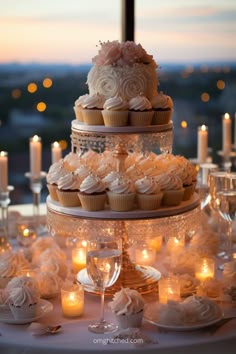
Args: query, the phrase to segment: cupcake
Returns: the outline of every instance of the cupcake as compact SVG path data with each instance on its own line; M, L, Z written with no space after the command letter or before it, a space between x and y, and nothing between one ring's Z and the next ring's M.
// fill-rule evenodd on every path
M71 172L60 178L59 178L58 182L58 186L57 193L58 199L61 205L65 207L76 207L80 206L80 201L78 197L79 186L81 181L80 180L78 176L73 172Z
M127 211L134 209L135 199L136 195L134 186L132 181L124 176L121 175L113 181L109 186L109 190L107 192L109 203L111 210L116 211L124 212Z
M81 122L83 122L83 116L82 112L83 108L82 106L85 99L86 98L88 97L88 94L86 94L81 96L75 101L74 105L73 110L74 108L75 115L77 120Z
M129 102L129 106L130 114L129 121L131 126L147 126L151 125L152 119L154 112L153 112L151 103L147 98L140 94L141 95L132 98Z
M182 180L177 176L172 173L164 173L154 178L159 182L162 192L163 192L162 205L169 207L174 206L178 206L182 201L184 193L184 189L182 185Z
M112 300L108 305L112 311L115 315L120 327L124 329L129 328L136 328L141 327L143 317L144 309L144 300L141 294L137 291L132 289L126 288L122 288L119 292L115 293Z
M83 117L83 121L88 125L104 125L104 123L102 115L102 111L105 100L103 96L98 94L94 94L92 95L88 95L83 101L82 107L83 107L82 113Z
M24 256L22 252L7 252L0 256L0 288L5 288L11 279L15 277L21 269L29 267L29 263Z
M37 313L37 306L40 299L39 291L35 288L28 287L26 286L21 286L23 287L14 288L10 291L9 300L9 305L12 313L15 319L20 320L24 319L28 319L36 317Z
M15 288L19 288L24 286L32 288L36 288L37 290L37 283L35 279L31 277L25 276L17 276L13 278L12 278L7 285L6 289L9 291L10 291Z
M64 164L64 167L67 172L72 172L76 170L79 167L81 163L81 159L80 155L76 152L70 152L65 156L63 160Z
M160 186L156 180L154 178L150 177L145 177L140 179L139 179L135 182L135 186L137 194L138 207L143 210L155 210L159 208L160 207L163 195L163 192L160 191Z
M129 104L121 98L119 97L113 97L107 99L104 104L102 113L105 126L111 126L115 127L120 126L126 126L128 123L128 116Z
M68 172L65 168L63 159L61 159L57 162L56 162L50 166L49 170L46 177L47 185L47 186L51 199L55 201L58 201L57 188L58 187L57 183L59 178L67 174Z
M80 192L78 193L82 208L88 211L96 211L103 210L105 206L106 199L106 195L105 186L101 179L92 173L90 173L82 182L80 186Z
M154 113L152 120L152 125L157 125L168 124L170 121L172 116L173 110L173 102L170 96L163 94L163 92L161 92L150 99L151 103Z

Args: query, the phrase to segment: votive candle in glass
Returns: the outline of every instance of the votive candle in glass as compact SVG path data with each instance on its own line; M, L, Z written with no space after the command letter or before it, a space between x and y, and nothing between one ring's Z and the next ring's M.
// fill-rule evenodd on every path
M174 252L181 251L185 245L185 239L184 237L178 238L174 236L173 236L168 239L166 247L169 252Z
M74 272L76 273L85 268L86 266L86 257L87 251L86 247L76 247L72 249L72 267Z
M155 236L150 238L150 239L147 240L147 245L151 248L155 250L157 252L159 252L161 250L163 242L163 238L162 235L158 235L160 236Z
M179 301L180 297L180 283L178 278L173 276L174 277L165 277L161 278L158 282L159 290L159 301L160 303L165 304L170 300L175 301Z
M152 248L148 248L147 246L143 248L137 248L135 251L135 259L138 264L143 265L152 265L155 263L156 257L156 251Z
M207 257L200 259L197 263L196 261L195 270L195 277L201 281L202 281L208 278L214 278L215 272L215 262L213 258L208 258Z
M61 303L63 315L67 317L78 317L82 315L84 310L84 290L82 285L78 284L71 284L69 285L65 285L65 286L61 288Z

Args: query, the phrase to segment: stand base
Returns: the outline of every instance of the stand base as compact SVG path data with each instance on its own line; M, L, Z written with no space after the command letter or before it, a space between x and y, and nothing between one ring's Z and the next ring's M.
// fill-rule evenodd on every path
M118 279L114 285L106 289L105 294L107 296L111 296L118 291L123 287L129 288L137 290L141 294L146 294L154 291L158 292L158 282L161 277L161 273L157 270L151 266L147 266L133 265L132 269L126 270L125 272L122 268L120 275ZM95 288L88 276L86 268L78 273L76 277L76 281L84 286L85 291L94 294L99 295L100 293L99 289Z

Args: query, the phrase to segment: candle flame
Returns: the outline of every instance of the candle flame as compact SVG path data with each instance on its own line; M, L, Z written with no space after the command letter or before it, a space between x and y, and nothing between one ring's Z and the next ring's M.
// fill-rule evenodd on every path
M224 116L224 117L226 120L230 119L230 117L229 113L225 113Z
M71 301L75 301L75 294L76 293L72 292L70 293L69 294L69 300Z
M202 131L206 131L207 130L207 126L206 125L202 125L201 128Z
M57 147L55 148L59 147L60 147L60 146L59 142L56 141L53 143L53 147Z
M30 232L29 229L28 230L27 228L23 230L23 236L25 237L29 237Z
M143 251L142 249L142 254L143 258L148 259L149 258L148 253L146 249L144 249Z
M0 154L0 156L5 157L3 156L7 156L7 152L3 151L1 151Z
M38 142L40 139L38 135L34 135L32 140L36 142Z

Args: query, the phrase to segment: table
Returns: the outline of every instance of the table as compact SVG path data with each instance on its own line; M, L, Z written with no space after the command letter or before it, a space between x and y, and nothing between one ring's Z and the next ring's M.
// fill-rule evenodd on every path
M236 318L222 327L212 336L206 331L201 330L193 332L173 332L163 333L159 331L157 327L144 321L140 333L148 336L153 342L149 344L117 343L106 343L118 333L101 335L95 334L88 332L87 327L90 322L99 317L100 311L99 312L100 299L95 295L86 293L84 314L81 318L73 319L68 319L63 317L60 304L60 299L56 298L51 301L54 307L52 312L40 319L40 323L49 324L62 324L62 332L56 335L32 336L32 333L28 331L28 324L20 325L13 325L0 323L0 354L67 354L80 353L92 354L103 351L128 354L137 351L141 353L180 354L190 353L193 354L205 354L214 353L235 354L236 350ZM109 299L107 297L105 307L105 319L116 320L107 305ZM18 208L11 207L10 210L26 211L28 207L22 206ZM236 307L225 311L236 316ZM146 296L147 301L153 300L153 295Z

